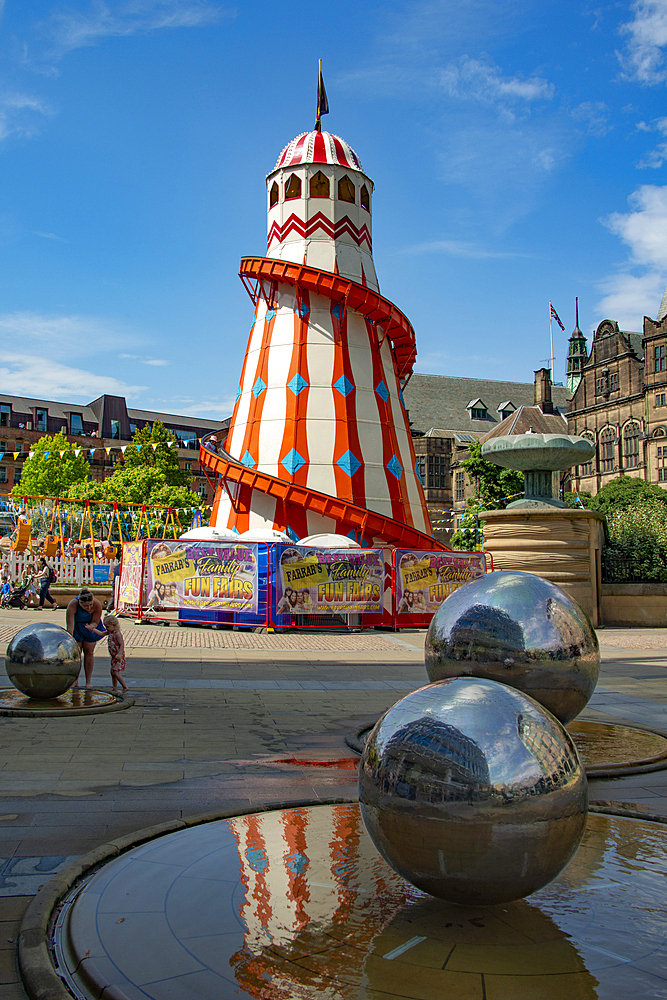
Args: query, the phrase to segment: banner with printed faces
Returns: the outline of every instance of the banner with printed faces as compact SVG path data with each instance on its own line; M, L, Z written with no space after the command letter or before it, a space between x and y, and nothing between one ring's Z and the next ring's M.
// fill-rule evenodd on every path
M318 615L381 611L384 585L384 562L382 549L342 549L316 550L300 546L292 546L275 551L276 565L276 614Z
M257 545L252 543L149 540L147 544L147 584L145 610L160 611L195 608L258 613L258 582Z
M485 575L484 554L479 552L444 552L409 550L396 550L396 614L434 614L446 598L457 588L473 579Z
M143 541L123 543L122 552L121 571L119 581L118 606L119 611L138 607L141 592L142 578L142 555Z

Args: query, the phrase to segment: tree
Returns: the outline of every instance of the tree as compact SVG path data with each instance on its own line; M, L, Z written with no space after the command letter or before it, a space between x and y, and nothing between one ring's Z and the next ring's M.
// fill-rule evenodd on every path
M477 498L486 508L504 509L512 499L517 499L519 494L524 494L524 476L522 472L503 468L483 458L481 453L482 443L478 439L469 445L469 457L461 462L470 483L475 489Z
M90 466L81 449L75 449L62 433L42 436L31 448L31 456L23 464L21 482L13 487L12 492L14 496L38 496L67 497L73 485L84 483L90 473ZM81 452L77 457L75 451Z
M103 501L111 503L128 503L155 506L185 508L201 506L201 498L185 487L168 485L160 468L136 468L120 467L102 482L86 482L75 485L69 495L78 499Z
M170 444L177 440L172 432L167 430L160 421L156 420L151 429L147 425L136 431L132 439L132 444L128 446L124 454L124 464L126 469L156 469L161 473L164 483L170 486L190 488L193 480L190 472L179 467L177 449ZM135 447L141 445L140 450Z
M645 501L653 500L667 508L667 489L638 478L629 476L620 476L610 481L585 505L589 508L608 515L633 507ZM667 515L666 509L663 516Z

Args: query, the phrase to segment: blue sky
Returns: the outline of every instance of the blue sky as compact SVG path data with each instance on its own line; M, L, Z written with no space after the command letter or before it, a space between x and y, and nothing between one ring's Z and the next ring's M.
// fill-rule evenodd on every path
M409 316L417 333L419 372L528 381L549 356L548 302L551 298L567 329L555 340L556 381L563 380L567 339L574 325L574 297L580 298L580 325L587 336L604 317L617 319L623 329L640 330L643 314L656 315L667 281L667 0L594 4L564 0L469 0L332 4L247 2L234 7L212 0L0 1L0 387L10 393L86 401L105 391L127 395L130 405L216 418L231 411L253 309L237 275L239 258L265 252L265 178L285 143L313 125L318 57L322 60L331 111L323 126L349 140L374 182L374 255L382 292Z

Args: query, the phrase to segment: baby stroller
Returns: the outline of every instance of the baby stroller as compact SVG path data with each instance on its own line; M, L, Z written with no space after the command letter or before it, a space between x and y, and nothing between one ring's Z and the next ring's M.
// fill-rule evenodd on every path
M30 581L18 584L14 587L9 595L3 595L0 603L0 607L4 609L9 608L14 608L25 609L28 605L28 599L27 592L30 586Z

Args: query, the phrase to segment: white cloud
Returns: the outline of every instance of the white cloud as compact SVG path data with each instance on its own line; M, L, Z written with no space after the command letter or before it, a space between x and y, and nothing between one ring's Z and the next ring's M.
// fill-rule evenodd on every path
M629 257L618 273L605 278L599 286L604 295L598 305L599 316L617 319L622 327L641 331L643 315L656 315L667 283L667 186L642 185L628 198L632 211L625 213L614 213L602 221L609 230L619 236L629 249Z
M504 76L500 68L487 59L476 59L466 55L456 62L450 64L441 71L439 84L449 96L461 99L471 99L488 104L513 104L517 102L529 103L538 100L550 100L554 93L554 86L543 79L535 76L524 79L514 76Z
M98 353L105 343L117 342L128 337L127 332L116 328L112 323L103 321L96 318L77 315L54 316L22 311L0 314L0 350L3 345L13 344L18 341L25 345L27 350L48 350L49 356L70 359L74 354L78 356Z
M405 255L417 255L437 253L472 259L525 258L531 255L515 252L495 250L472 243L458 240L437 240L406 247L395 252Z
M637 167L641 169L649 168L654 169L660 168L667 159L667 118L662 117L649 124L643 121L639 122L636 127L637 131L652 132L658 132L666 138L666 141L659 143L656 148L646 153L637 163Z
M570 113L573 119L584 124L589 134L600 137L605 135L614 127L609 124L607 105L603 102L592 102L588 101L580 104L572 109Z
M222 419L231 415L235 404L235 397L231 396L227 398L197 401L189 397L183 397L175 399L164 399L154 404L163 408L167 412L171 412L186 416L203 417L210 419Z
M144 364L152 366L161 367L170 364L170 362L164 359L149 359L143 356L134 354L121 353L118 357L125 359L136 360Z
M55 234L35 231L31 234L47 239L67 243L69 241Z
M88 11L57 10L39 26L49 39L50 48L45 58L53 64L69 52L78 48L96 45L104 38L129 36L163 29L204 26L215 23L224 17L233 17L235 12L204 0L127 0L123 3L108 4L100 0L93 0Z
M76 396L87 402L104 393L130 397L147 388L144 386L130 386L110 376L100 376L85 370L64 365L41 356L0 352L0 381L6 392L16 395L48 399L70 399Z
M27 138L34 136L38 131L45 118L53 114L52 109L45 103L39 99L29 95L10 91L0 92L0 141L12 136Z
M625 76L642 84L653 85L667 81L667 70L664 49L667 44L667 0L636 0L632 5L633 19L621 26L621 32L629 36L625 52L618 54Z

